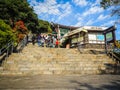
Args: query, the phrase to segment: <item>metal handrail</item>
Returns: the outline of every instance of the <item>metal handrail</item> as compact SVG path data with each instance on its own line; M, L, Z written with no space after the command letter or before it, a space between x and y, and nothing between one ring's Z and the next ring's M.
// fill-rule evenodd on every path
M114 55L113 51L109 51L108 54L110 54L112 58L112 59L116 59L116 61L120 62L120 57L118 57L115 53Z
M12 41L9 41L7 44L0 49L0 55L1 55L8 49L13 45Z
M7 44L0 49L0 56L2 56L5 52L5 55L6 59L9 55L10 52L10 54L13 53L14 47L13 43L15 43L13 41L9 41ZM23 40L16 46L20 48L17 49L17 52L19 52L24 48L27 43L27 37L25 36ZM10 50L11 48L11 52Z
M5 59L9 57L8 56L13 52L13 42L11 41L10 40L7 44L0 49L0 62L1 62ZM0 64L1 66L1 63Z
M26 36L22 39L24 40L20 40L22 41L18 44L17 48L18 46L17 51L20 52L21 52L23 48L27 45L27 36Z

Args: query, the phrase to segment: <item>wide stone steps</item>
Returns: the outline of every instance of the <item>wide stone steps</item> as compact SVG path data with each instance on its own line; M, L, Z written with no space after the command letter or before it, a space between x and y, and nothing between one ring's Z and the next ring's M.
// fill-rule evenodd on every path
M73 63L69 62L63 62L55 63L57 62L53 62L51 63L27 63L21 64L21 63L17 65L15 63L14 66L11 62L11 66L9 62L8 66L6 63L6 68L4 65L4 70L7 71L17 71L25 74L25 73L27 74L29 72L34 72L38 71L37 72L39 71L39 74L44 74L48 72L49 74L51 71L51 74L55 74L56 71L56 74L65 74L65 70L67 75L67 72L74 74L77 73L75 74L82 73L86 73L90 74L92 72L96 72L96 74L101 73L97 71L99 70L97 69L105 70L106 67L102 64L104 62L90 63L92 62L87 63L89 62L82 62L76 63L78 62ZM52 73L53 72L55 73Z
M114 68L113 67L115 63L112 59L108 57L104 54L98 54L100 53L94 54L87 53L81 54L75 49L71 49L55 48L46 48L34 46L30 44L28 46L23 49L22 53L13 53L7 60L6 59L2 65L3 67L0 68L0 74L3 75L26 75L43 74L54 74L67 75L71 75L76 74L74 75L83 74L97 74L106 73L110 73L114 72ZM109 65L111 66L106 66Z

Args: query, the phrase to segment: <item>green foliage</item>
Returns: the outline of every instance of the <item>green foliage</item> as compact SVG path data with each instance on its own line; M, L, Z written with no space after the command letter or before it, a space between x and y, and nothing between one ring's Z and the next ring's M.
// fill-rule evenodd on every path
M110 8L108 7L113 7L112 11L112 15L116 15L120 16L120 0L102 0L100 3L102 8L103 7L105 9Z
M39 32L46 32L51 33L52 31L50 23L47 21L39 20L39 25L38 29L39 27Z
M119 0L102 0L100 3L102 7L106 9L107 8L114 5L118 5L120 2Z
M16 38L12 31L12 30L9 25L8 25L2 20L0 20L0 48L2 48L5 44L6 46L6 42L7 43L10 41L16 41Z
M26 26L27 24L27 28L32 31L32 30L36 30L37 29L38 21L37 15L33 12L33 8L29 6L28 2L26 1L28 0L0 0L0 10L1 14L0 15L0 19L4 20L7 24L11 25L12 29L13 28L15 23L20 20L22 20L25 24Z
M4 20L6 24L7 23L8 24L13 28L15 27L15 23L19 21L23 21L28 30L32 31L32 33L45 32L51 32L52 30L49 23L47 21L39 20L38 19L37 15L35 14L32 7L30 7L29 2L28 4L27 0L0 0L0 19Z

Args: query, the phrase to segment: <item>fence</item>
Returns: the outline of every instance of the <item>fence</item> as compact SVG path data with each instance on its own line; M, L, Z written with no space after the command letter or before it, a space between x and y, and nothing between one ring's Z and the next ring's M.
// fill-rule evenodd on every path
M2 60L6 59L6 57L7 59L9 55L14 52L18 52L18 53L22 51L22 49L26 46L27 42L27 37L23 37L25 38L16 46L14 46L14 42L12 41L10 41L4 46L0 49L0 62L1 64Z

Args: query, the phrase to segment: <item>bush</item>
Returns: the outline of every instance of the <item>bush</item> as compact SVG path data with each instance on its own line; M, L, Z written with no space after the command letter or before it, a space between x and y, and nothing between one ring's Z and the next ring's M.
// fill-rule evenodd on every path
M120 49L120 40L118 40L116 41L115 42L116 47Z
M2 20L0 20L0 48L1 48L9 42L12 41L16 42L14 41L16 41L16 37L12 31L11 27L8 25Z

